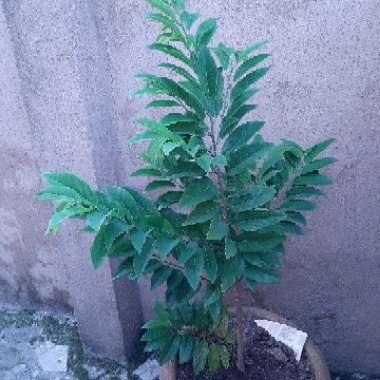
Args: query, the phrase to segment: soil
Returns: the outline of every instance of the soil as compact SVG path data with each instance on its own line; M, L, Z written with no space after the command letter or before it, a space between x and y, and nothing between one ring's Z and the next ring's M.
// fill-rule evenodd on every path
M198 379L199 380L268 380L315 380L315 378L305 350L299 363L297 361L292 350L283 344L275 340L263 329L257 326L253 320L247 320L245 323L245 331L244 336L245 342L245 357L246 371L244 375L235 367L236 357L236 344L228 346L231 356L230 369L221 368L216 374L211 374L206 371L197 377L194 376L191 364L178 367L178 380Z

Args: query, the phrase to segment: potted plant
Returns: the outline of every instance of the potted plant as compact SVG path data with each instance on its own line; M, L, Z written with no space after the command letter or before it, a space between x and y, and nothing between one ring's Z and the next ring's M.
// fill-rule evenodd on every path
M154 11L146 16L161 25L162 29L156 41L149 48L171 58L170 63L166 60L158 66L171 75L138 74L145 84L134 96L148 95L156 98L146 106L151 110L166 110L160 119L141 118L135 122L147 129L133 137L131 143L149 142L141 157L146 164L131 176L147 176L150 180L143 193L128 186L110 186L103 192L97 191L71 173L46 173L47 188L38 193L39 199L58 203L46 232L56 232L63 221L74 218L86 219L87 224L84 230L96 235L90 252L95 270L108 258L121 260L115 276L127 275L134 280L150 275L152 288L166 286L165 303L155 302L157 318L146 323L143 338L147 351L156 353L162 365L169 363L170 376L174 376L175 360L181 365L191 362L196 376L207 368L212 372L231 366L231 344L236 350L236 366L243 374L246 369L243 334L244 318L241 295L244 286L254 293L258 285L278 283L280 279L279 269L285 252L284 243L289 234L301 235L306 221L303 213L315 209L312 199L323 194L317 187L331 184L331 179L320 173L321 169L335 162L334 158L317 158L334 141L330 139L305 149L289 139L275 144L264 139L259 133L265 123L261 121L248 121L247 117L257 106L251 102L258 90L253 87L269 70L261 65L270 55L258 52L267 43L258 42L244 50L236 50L223 44L210 46L217 27L216 19L199 20L199 14L186 11L185 0L147 0ZM224 295L232 288L237 289L233 319L235 328L231 331L231 311L225 306ZM276 316L264 312L268 319L281 320ZM324 375L316 379L327 379L328 371ZM264 313L256 308L255 315Z

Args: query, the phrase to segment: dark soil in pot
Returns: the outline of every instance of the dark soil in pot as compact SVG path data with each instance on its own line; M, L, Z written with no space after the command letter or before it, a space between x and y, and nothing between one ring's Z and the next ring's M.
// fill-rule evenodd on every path
M292 350L283 344L275 340L263 329L257 326L253 320L245 320L245 353L246 373L242 374L235 366L236 358L236 346L233 344L228 347L231 355L230 369L221 368L216 374L212 374L205 372L197 377L194 376L191 365L179 366L177 376L178 380L188 380L192 379L207 380L289 380L314 380L315 378L305 351L299 363L297 361Z

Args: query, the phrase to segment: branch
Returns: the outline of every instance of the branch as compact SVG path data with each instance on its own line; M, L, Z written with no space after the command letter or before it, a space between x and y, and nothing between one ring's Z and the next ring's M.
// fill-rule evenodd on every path
M172 260L173 261L166 260L162 260L159 255L155 253L152 257L158 261L162 264L169 267L180 271L184 274L185 274L185 267L177 263L179 262ZM201 279L204 281L209 282L209 280L206 276L202 275L201 274Z
M278 209L286 199L286 194L288 190L292 187L296 178L301 174L301 170L303 169L304 165L304 160L302 159L298 166L297 170L296 170L291 174L289 176L288 180L284 183L283 187L279 190L277 194L272 200L270 203L268 208L271 210Z

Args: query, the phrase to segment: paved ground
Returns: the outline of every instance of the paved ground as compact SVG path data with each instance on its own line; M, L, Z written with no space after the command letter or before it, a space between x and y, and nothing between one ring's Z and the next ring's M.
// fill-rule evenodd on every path
M81 343L76 324L69 316L45 313L24 309L17 309L9 307L0 307L0 380L7 380L137 380L138 378L132 374L133 362L129 371L124 367L108 359L93 358L86 354ZM41 364L41 353L47 347L55 347L56 345L68 348L67 372L59 372L46 371ZM380 380L380 376L368 376L361 374L333 374L333 380ZM142 368L147 374L152 372L150 360L145 365L146 369Z
M121 380L134 379L125 368L110 360L106 359L90 358L84 351L75 322L67 316L47 314L24 309L20 310L9 308L0 307L0 380L7 380ZM41 367L41 359L40 355L47 343L53 346L57 345L68 346L67 373L46 371Z
M332 380L380 380L380 374L379 376L373 375L367 375L358 373L354 374L345 374L341 373L343 374L333 374L332 378L334 379Z

